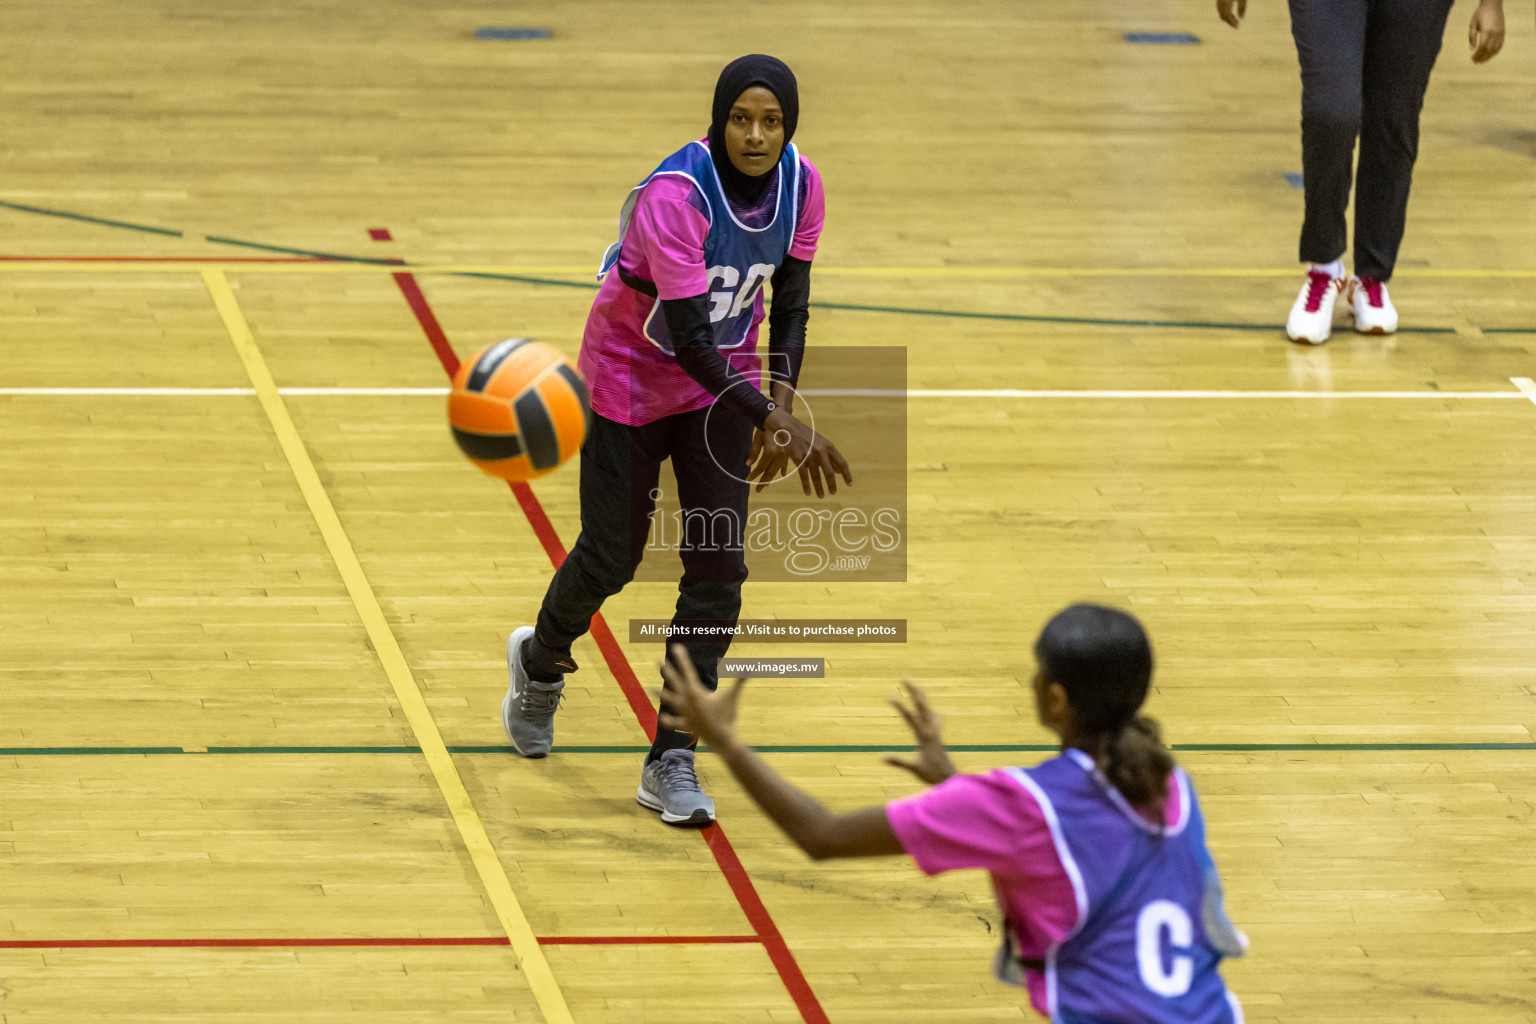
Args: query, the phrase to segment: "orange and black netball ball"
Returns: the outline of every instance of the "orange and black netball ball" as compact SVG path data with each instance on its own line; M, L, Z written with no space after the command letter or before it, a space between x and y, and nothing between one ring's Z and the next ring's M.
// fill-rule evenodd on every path
M510 481L527 481L549 474L576 454L586 437L590 414L588 391L577 368L556 348L530 339L512 338L487 346L462 363L455 375L448 405L449 422L454 438L465 455L486 474Z

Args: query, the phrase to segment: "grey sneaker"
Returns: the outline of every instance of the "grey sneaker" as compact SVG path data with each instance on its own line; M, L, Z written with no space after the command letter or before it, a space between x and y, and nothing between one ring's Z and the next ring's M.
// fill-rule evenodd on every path
M637 801L643 806L661 813L661 820L666 823L680 825L707 825L715 820L714 802L701 789L695 769L694 751L685 749L667 750L655 761L645 766L642 772L642 783L637 792Z
M548 683L530 680L522 660L521 651L523 643L534 635L534 626L525 626L514 630L507 643L507 660L509 675L509 687L501 708L502 722L505 734L518 754L527 758L542 758L550 752L553 739L553 717L561 701L564 680Z

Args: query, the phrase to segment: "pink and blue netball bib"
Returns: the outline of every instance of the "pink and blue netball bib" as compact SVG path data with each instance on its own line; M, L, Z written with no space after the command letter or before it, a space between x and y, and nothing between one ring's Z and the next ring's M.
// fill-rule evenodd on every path
M1214 864L1206 848L1203 818L1186 774L1177 768L1168 783L1178 789L1178 821L1165 826L1153 825L1131 807L1081 750L1073 749L1032 769L1009 771L1038 800L1077 900L1078 918L1074 929L1048 952L1043 965L1050 1019L1057 1024L1101 1024L1130 1021L1163 1024L1242 1024L1241 1010L1216 970L1222 957L1242 955L1247 942L1226 917Z
M761 227L752 227L740 220L727 199L705 142L696 140L667 158L630 193L621 210L619 240L606 251L598 276L599 280L618 265L621 245L642 188L657 176L674 175L690 180L703 198L709 225L703 252L708 278L709 313L715 347L725 352L740 347L748 338L761 289L782 263L795 236L801 168L797 148L786 145L776 168L776 202L771 220ZM647 318L643 328L646 338L669 355L675 351L658 301ZM653 283L629 277L618 267L626 285L653 296L657 293Z

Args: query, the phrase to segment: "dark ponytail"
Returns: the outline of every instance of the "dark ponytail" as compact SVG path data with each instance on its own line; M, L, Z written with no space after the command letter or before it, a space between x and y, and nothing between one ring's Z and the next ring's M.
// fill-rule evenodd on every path
M1106 779L1134 806L1147 806L1159 811L1166 796L1168 778L1174 766L1174 760L1162 742L1158 722L1149 716L1137 716L1113 735L1104 734L1101 749L1094 755Z
M1160 810L1175 761L1162 742L1157 721L1137 714L1149 691L1153 660L1150 643L1140 623L1127 613L1095 605L1077 603L1052 617L1036 643L1036 655L1045 678L1064 687L1075 717L1076 733L1068 740L1092 756L1107 780L1134 806Z

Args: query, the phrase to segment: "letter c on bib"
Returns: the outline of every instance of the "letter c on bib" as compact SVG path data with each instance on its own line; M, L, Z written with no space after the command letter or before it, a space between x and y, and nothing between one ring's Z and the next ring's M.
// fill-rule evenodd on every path
M1159 899L1147 903L1139 913L1136 925L1136 947L1138 971L1143 984L1155 994L1167 998L1180 996L1188 992L1192 983L1194 963L1189 951L1193 942L1193 923L1187 912L1173 901ZM1165 964L1164 956L1164 935L1166 931L1169 955Z

